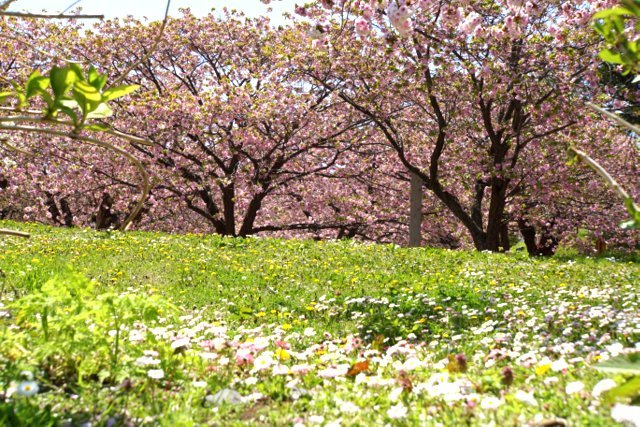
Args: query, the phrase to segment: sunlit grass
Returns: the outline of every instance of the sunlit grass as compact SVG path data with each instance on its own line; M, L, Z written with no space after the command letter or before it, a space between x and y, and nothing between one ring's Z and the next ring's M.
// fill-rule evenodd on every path
M95 281L97 298L107 292L160 297L178 306L182 317L164 336L139 325L130 327L147 337L141 343L127 342L119 371L124 378L88 379L83 386L56 393L45 390L30 399L15 400L17 407L29 403L31 410L55 402L58 415L99 420L130 418L153 423L225 423L286 424L341 421L342 425L397 423L436 425L489 424L519 425L559 416L577 425L612 425L608 407L592 394L592 387L604 377L590 366L622 348L633 348L640 340L639 265L625 260L577 258L531 259L520 253L503 255L423 249L405 249L390 245L365 245L349 241L322 242L252 238L243 240L208 236L174 236L152 233L95 233L91 231L56 229L33 225L0 223L32 232L32 240L3 239L0 243L0 268L4 273L2 303L37 292L46 281L72 269ZM153 379L136 363L142 356L160 359L165 378ZM108 388L126 379L132 382L132 391L108 398ZM219 404L221 391L238 393L243 402ZM46 370L27 362L42 385L50 381ZM178 358L169 350L185 337L190 347ZM78 400L101 409L81 416ZM0 364L20 353L0 352ZM36 341L25 336L22 346ZM143 352L156 352L159 356L144 356Z

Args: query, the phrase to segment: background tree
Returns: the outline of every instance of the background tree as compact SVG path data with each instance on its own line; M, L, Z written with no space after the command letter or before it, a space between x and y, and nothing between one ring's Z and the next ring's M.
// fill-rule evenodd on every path
M305 209L294 209L288 214L263 209L274 199L271 208L299 203L301 193L290 191L300 181L310 189L315 188L314 176L337 174L338 166L366 134L359 130L367 121L345 119L346 110L336 103L327 88L316 85L305 85L292 71L298 56L300 35L295 30L277 31L269 29L266 19L246 20L230 14L221 19L210 16L200 19L186 15L169 23L166 42L161 43L159 49L143 61L129 77L127 82L141 84L146 90L136 103L119 113L115 126L132 129L154 141L154 148L133 145L160 181L154 192L171 197L206 221L218 234L244 236L266 231L339 230L353 226L345 215L341 221L328 203L323 212L305 213ZM127 66L138 47L146 45L154 30L135 21L119 22L112 21L99 28L96 34L85 40L87 53L94 46L104 46L100 56L103 66L118 70Z
M150 179L141 163L132 155L117 146L93 136L92 132L103 133L112 137L143 143L142 139L111 129L106 124L95 124L93 120L111 116L113 112L108 103L136 90L137 86L118 85L122 79L116 80L116 85L106 88L107 76L98 72L92 65L87 72L77 63L60 57L56 49L41 49L26 42L21 21L7 23L13 34L4 34L2 38L24 45L37 53L38 66L46 65L51 68L45 76L36 68L29 76L24 85L3 74L4 91L0 95L0 101L10 100L10 104L2 109L4 116L0 117L0 130L5 131L2 138L4 147L34 160L33 152L13 143L19 134L45 135L51 138L61 138L108 150L114 154L125 158L139 173L141 182L138 186L141 192L139 199L120 227L126 230L140 213L150 190ZM25 19L51 19L102 18L102 16L82 15L52 15L11 12L7 10L13 1L9 0L0 4L0 15ZM51 216L58 217L60 213L52 197L49 193L46 202ZM9 53L8 63L4 74L16 68L19 74L25 67L13 67L18 61ZM168 0L164 19L155 44L151 48L152 52L164 30L170 5ZM65 208L65 221L69 226L72 221L72 214ZM56 32L47 31L45 40L49 41ZM15 162L4 161L5 166L15 166ZM55 63L61 59L66 63L63 67ZM67 208L66 200L62 200L61 207ZM49 62L42 61L41 57Z
M580 120L584 99L599 92L597 68L591 52L596 41L585 25L601 2L573 4L552 1L536 2L452 2L428 1L407 3L394 1L385 2L343 2L299 10L301 14L317 20L326 32L312 35L320 38L331 53L310 58L306 72L312 79L334 90L357 112L375 123L406 169L422 178L425 186L466 228L477 249L497 251L509 247L509 224L518 220L510 215L513 200L535 181L536 177L521 175L522 165L532 161Z

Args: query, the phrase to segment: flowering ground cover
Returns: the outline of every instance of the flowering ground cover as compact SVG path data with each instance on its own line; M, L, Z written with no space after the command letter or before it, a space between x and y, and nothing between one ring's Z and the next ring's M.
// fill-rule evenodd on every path
M367 245L348 241L334 242L165 235L148 233L97 233L81 230L65 230L13 223L7 225L34 233L30 241L0 240L0 372L0 424L17 425L457 425L573 425L610 426L630 417L631 408L606 401L606 391L625 379L618 374L604 374L592 368L597 362L640 347L640 265L633 260L557 257L538 261L519 253L505 255L405 248L389 245Z

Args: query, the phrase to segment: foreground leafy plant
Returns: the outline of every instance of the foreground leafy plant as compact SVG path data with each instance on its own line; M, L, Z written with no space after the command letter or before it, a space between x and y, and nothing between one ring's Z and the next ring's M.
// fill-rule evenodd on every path
M107 75L99 74L93 66L90 67L86 76L78 64L71 63L63 67L54 66L49 73L49 76L42 76L39 71L32 72L24 88L20 87L14 83L14 91L0 93L0 102L10 98L15 98L19 101L15 109L20 111L28 107L33 98L40 98L46 103L46 119L52 120L58 117L60 112L72 118L75 132L79 132L86 127L97 130L108 130L107 126L95 124L87 125L87 119L100 119L109 117L114 113L107 103L133 92L138 89L139 85L127 85L106 89Z
M40 289L14 301L8 307L20 329L11 329L2 324L2 334L6 343L13 350L7 354L9 361L18 360L32 369L43 370L51 386L66 384L70 388L83 387L86 378L97 378L107 382L122 381L129 373L121 360L133 340L127 335L139 321L152 326L161 318L168 320L175 319L177 308L159 297L134 294L97 293L94 282L77 273L67 273L46 282ZM136 355L127 352L129 358Z
M601 50L599 54L601 59L607 62L621 66L625 75L631 73L636 73L640 72L640 46L637 38L633 36L640 31L640 1L636 0L621 0L620 4L616 7L610 8L599 12L594 15L594 27L599 34L604 38L608 46L607 48ZM640 80L637 76L634 82Z

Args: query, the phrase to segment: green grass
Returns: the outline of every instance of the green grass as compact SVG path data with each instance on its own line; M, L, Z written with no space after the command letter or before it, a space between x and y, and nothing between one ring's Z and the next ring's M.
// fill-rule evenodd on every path
M103 423L108 419L137 419L139 423L172 425L235 424L279 425L311 422L321 415L326 423L340 419L343 425L413 424L484 425L494 421L504 425L520 425L541 418L563 417L576 425L612 425L607 404L591 395L591 387L603 377L590 366L609 354L607 347L616 342L629 349L640 341L639 265L633 261L561 257L549 259L531 259L522 254L495 254L424 249L405 249L390 245L366 245L348 241L330 242L266 239L235 239L212 236L175 236L153 233L100 233L0 222L0 227L10 227L33 233L32 240L7 238L0 240L1 302L19 307L20 299L42 294L42 285L52 278L68 275L70 269L94 280L96 289L86 298L99 298L103 293L134 294L171 302L178 307L175 336L190 335L192 347L178 357L167 350L172 338L153 338L141 344L126 343L117 370L55 389L44 362L19 351L0 350L0 361L15 371L32 370L45 390L32 398L5 399L5 413L44 414L49 403L52 423L66 417ZM278 352L275 340L286 341L291 348L278 364L290 367L306 363L314 367L305 375L270 375L251 371L251 364L236 366L235 357L240 346L262 336L270 340L268 349L253 351L252 358L264 351ZM215 351L216 360L204 361L198 356L204 332L195 327L199 324L226 326L225 339L233 343ZM159 351L166 377L158 382L149 381L145 371L131 367L144 350ZM226 388L247 395L262 393L244 404L213 406L205 399ZM28 332L9 336L14 345L44 346L37 320L17 326ZM356 378L343 373L336 378L322 378L321 370L366 361L371 365ZM133 382L133 390L113 396L107 390L125 379ZM440 393L438 378L461 389L460 397ZM514 397L518 391L533 392L538 405L524 404ZM556 372L546 366L544 359L567 361L567 369ZM565 385L578 380L586 386L582 392L567 395ZM456 362L446 363L447 357L465 354L468 369ZM407 417L393 418L393 405L408 407ZM8 331L21 316L12 313L2 326ZM420 361L419 367L408 371L400 365L413 358ZM516 373L510 386L503 370L508 367ZM344 402L354 403L359 410L352 413ZM492 409L490 396L499 400L499 408ZM192 387L192 381L204 381L207 387ZM54 356L68 359L72 350ZM77 366L66 364L69 373ZM304 335L310 327L317 333ZM219 363L226 356L230 364Z

